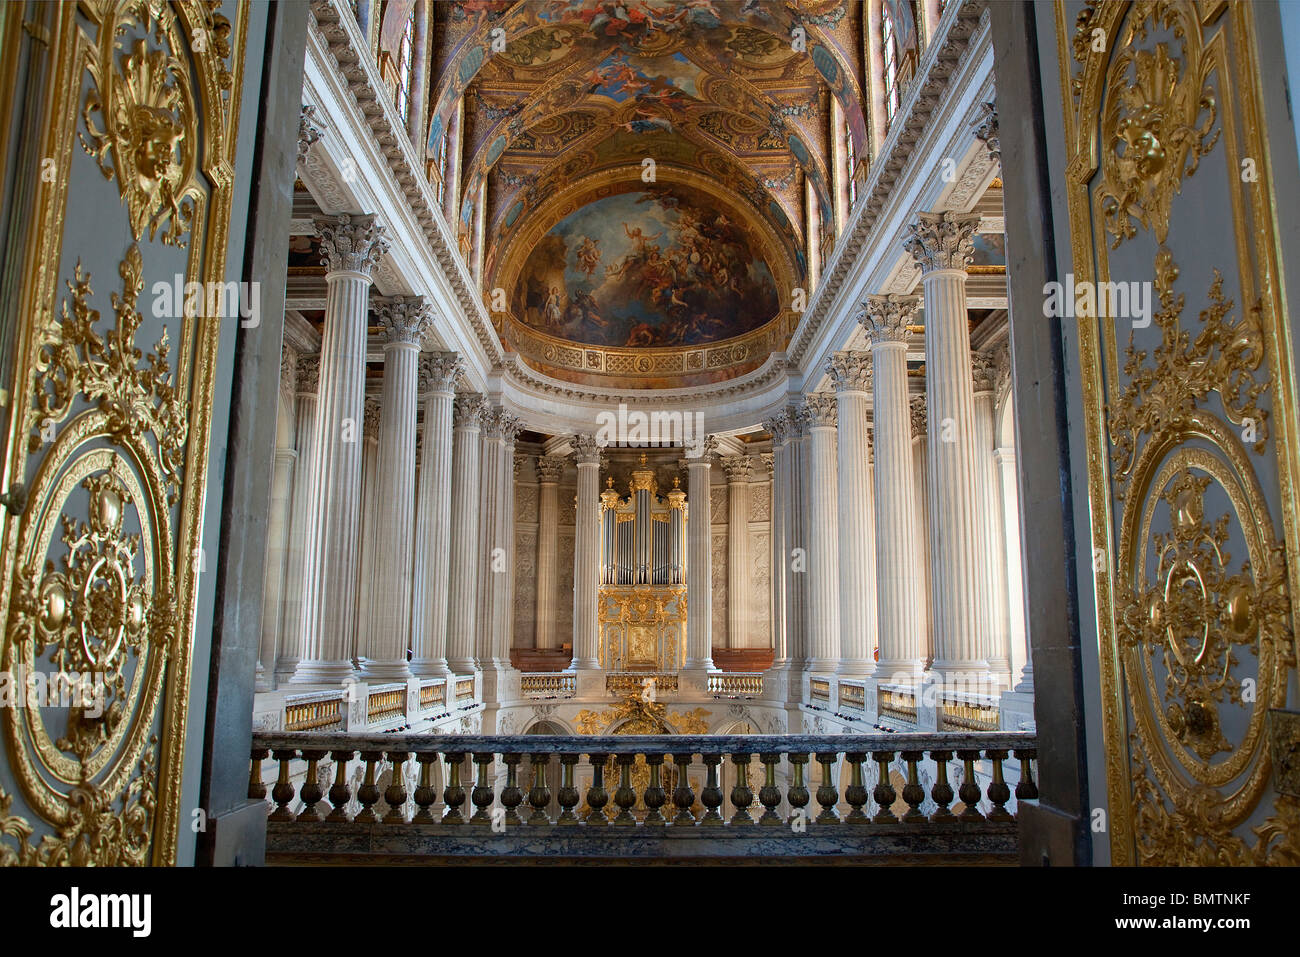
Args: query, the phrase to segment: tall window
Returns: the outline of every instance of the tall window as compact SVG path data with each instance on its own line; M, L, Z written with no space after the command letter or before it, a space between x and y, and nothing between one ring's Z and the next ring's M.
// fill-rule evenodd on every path
M448 135L445 131L438 141L438 148L437 167L438 171L437 186L437 198L439 206L443 206L446 190L447 166L447 145Z
M843 133L846 147L847 177L847 192L849 209L851 212L856 200L856 184L854 178L856 159L851 126L846 120Z
M408 118L410 103L411 67L414 27L414 8L407 17L399 47L397 67L397 88L395 92L396 104L404 120Z
M884 84L886 119L891 122L897 110L899 103L898 78L899 53L892 19L887 9L881 19L882 31L882 45L884 65Z

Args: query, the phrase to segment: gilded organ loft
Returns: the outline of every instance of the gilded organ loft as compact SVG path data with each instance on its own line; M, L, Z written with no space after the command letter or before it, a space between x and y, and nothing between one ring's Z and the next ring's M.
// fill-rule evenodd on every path
M1286 84L1299 59L1300 13L1278 2L890 0L313 0L301 3L22 0L0 7L0 237L0 419L4 424L0 675L99 675L101 702L8 708L0 684L0 864L437 863L504 859L1158 864L1295 862L1295 591L1300 585L1296 387L1286 289L1300 262L1278 200L1300 189L1300 161ZM1064 303L1058 290L1150 288L1150 311L1119 295Z

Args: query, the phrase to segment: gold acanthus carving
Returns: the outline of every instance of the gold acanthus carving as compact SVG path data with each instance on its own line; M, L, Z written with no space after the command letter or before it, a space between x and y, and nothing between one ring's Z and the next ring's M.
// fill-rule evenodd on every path
M635 691L623 696L614 706L596 712L586 709L580 711L574 723L580 735L619 734L706 734L709 712L699 707L688 712L669 712L662 702L646 700L647 695Z

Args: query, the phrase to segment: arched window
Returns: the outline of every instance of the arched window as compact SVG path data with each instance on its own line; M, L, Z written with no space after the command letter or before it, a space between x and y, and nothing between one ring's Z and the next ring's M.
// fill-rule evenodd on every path
M415 18L414 8L408 14L400 41L397 60L397 87L395 93L396 104L404 121L408 118L410 105L411 67Z
M843 131L847 168L847 187L848 207L851 212L856 200L856 184L854 178L856 163L856 158L851 126L846 120Z
M898 67L899 59L896 36L892 18L887 8L881 19L882 37L882 47L884 63L884 84L886 120L891 121L897 110L899 103L898 78Z
M437 200L440 207L444 204L446 189L447 167L447 147L448 135L445 131L438 142L437 169L438 173L437 180Z

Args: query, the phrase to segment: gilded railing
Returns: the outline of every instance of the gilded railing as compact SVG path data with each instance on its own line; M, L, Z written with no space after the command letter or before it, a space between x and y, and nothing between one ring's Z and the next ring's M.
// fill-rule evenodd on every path
M611 695L622 696L634 691L647 694L652 692L676 693L679 689L678 675L674 673L652 672L614 672L606 674L606 692Z
M550 698L571 697L576 694L577 682L576 673L557 672L555 673L526 673L521 676L521 694L527 698Z
M288 731L314 731L341 730L343 726L345 693L341 690L290 696L284 700L284 728Z
M340 854L372 855L391 840L408 857L415 846L430 854L535 855L538 835L556 841L591 834L595 856L610 853L610 839L651 852L665 841L698 832L699 838L761 836L766 854L808 854L846 837L856 853L906 853L927 836L938 839L940 852L1015 853L1016 816L1004 766L1010 758L1019 762L1014 807L1038 797L1031 769L1036 758L1036 735L1003 733L913 733L860 735L434 736L413 734L257 733L253 738L248 798L266 800L263 763L269 759L276 772L268 813L268 845L272 852L307 860ZM590 776L584 797L574 780L584 756ZM688 771L699 757L704 769L698 796ZM358 755L364 769L357 783L348 768ZM697 841L688 843L699 856L717 852ZM719 772L725 761L731 788L725 795ZM612 756L617 782L604 780ZM818 768L816 785L804 776L813 764ZM391 782L381 794L376 782L385 776ZM558 763L558 788L548 777ZM405 825L406 838L386 825ZM498 788L497 763L506 773ZM473 782L463 777L473 763ZM724 799L734 810L724 817Z
M838 686L839 708L865 709L865 685L842 682Z
M810 687L809 694L812 699L829 702L830 696L830 680L822 678L812 678L810 681Z
M474 676L457 677L455 684L455 699L457 705L461 705L473 700L475 696L475 680Z
M915 692L895 689L880 688L878 692L878 713L883 717L889 717L914 724L917 720L917 705Z
M939 731L993 731L999 728L999 711L996 700L972 698L945 698L941 703L939 711Z
M446 705L446 679L438 678L421 682L419 690L419 710L423 712L444 709Z
M760 697L763 693L763 673L724 673L708 675L708 691L712 694L719 696L738 697Z
M407 689L405 684L395 683L371 687L368 691L367 700L367 715L369 723L381 722L405 715L407 702Z

